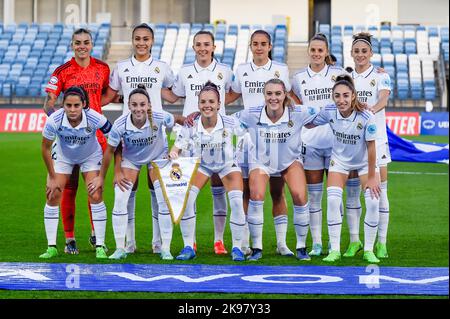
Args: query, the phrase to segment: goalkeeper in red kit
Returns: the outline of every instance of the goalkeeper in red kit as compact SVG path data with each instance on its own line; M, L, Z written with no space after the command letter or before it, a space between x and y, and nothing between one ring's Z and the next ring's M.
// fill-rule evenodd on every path
M95 58L91 57L91 52L93 48L92 34L86 29L80 28L73 32L71 46L75 55L72 59L55 69L46 87L47 97L44 104L44 111L49 115L56 110L55 105L59 95L71 86L81 86L88 94L89 106L93 109L101 114L101 99L102 93L109 85L109 78L110 70L107 64ZM79 167L75 165L70 180L63 191L61 205L61 210L66 242L65 252L69 254L77 254L79 253L76 243L74 231L75 217L75 201L79 177ZM95 248L96 244L95 230L94 230L90 205L88 205L90 216L92 231L89 240L91 245ZM101 131L97 130L96 135L103 151L105 150L107 141Z

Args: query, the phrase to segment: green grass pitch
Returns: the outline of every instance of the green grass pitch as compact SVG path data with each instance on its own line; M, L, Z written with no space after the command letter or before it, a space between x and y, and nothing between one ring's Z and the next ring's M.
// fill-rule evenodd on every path
M440 164L406 163L395 162L389 165L389 174L390 223L388 237L388 247L390 258L382 261L381 266L415 266L448 267L449 227L449 202L448 165ZM43 262L38 257L46 248L46 242L43 219L43 209L45 202L45 190L46 170L40 154L41 134L26 134L2 133L0 137L0 180L0 262ZM320 298L328 296L300 295L211 294L118 293L112 292L40 292L0 290L0 298L209 298L239 298L243 299L260 298ZM158 256L150 253L152 235L151 224L150 197L145 176L146 171L142 169L136 204L136 233L138 252L128 257L123 263L145 263L154 264L163 263ZM201 192L198 202L197 235L198 257L190 262L202 264L233 264L229 255L225 256L216 256L213 252L213 225L211 193L208 185ZM80 254L76 256L63 255L64 241L62 222L59 223L58 244L60 256L51 261L57 263L97 263L94 252L88 243L90 228L88 216L86 194L84 183L80 180L79 191L77 197L76 234ZM295 258L283 258L275 254L276 245L270 198L268 195L265 206L264 245L264 257L261 264L268 265L301 265ZM111 219L111 212L113 205L112 168L109 169L104 197L108 212L108 222L106 238L107 246L114 250L114 241ZM292 223L292 206L290 196L286 193L290 209L289 214L288 245L291 249L295 249L295 235ZM183 246L179 226L175 226L172 244L172 254L178 253ZM336 265L351 266L365 266L361 256L353 259L344 259ZM443 143L448 143L448 137L432 137L420 136L413 139ZM342 251L348 243L347 226L344 221L342 236ZM230 226L226 225L225 242L227 248L231 248ZM320 258L313 258L309 265L325 265ZM326 245L327 230L324 222L323 237ZM326 204L324 200L324 221L325 221ZM418 174L404 174L411 171ZM310 237L307 243L311 245Z

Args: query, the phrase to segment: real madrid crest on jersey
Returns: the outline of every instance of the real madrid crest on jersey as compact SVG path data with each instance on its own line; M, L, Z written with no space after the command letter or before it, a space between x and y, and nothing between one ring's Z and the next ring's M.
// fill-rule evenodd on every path
M182 172L179 164L177 163L173 163L172 166L172 168L170 172L170 178L174 181L178 181L180 180L182 176Z
M222 136L224 138L228 137L228 132L225 130L224 129Z
M370 83L371 86L374 87L375 87L376 83L376 81L377 80L373 79L372 80Z
M275 71L274 75L276 78L280 78L280 72L279 71Z
M361 122L360 121L357 125L357 128L361 130L362 128L363 130L363 126Z
M155 125L153 125L152 128L152 130L156 132L157 130L158 132L158 127Z
M89 126L88 125L85 129L85 132L89 134L94 130Z
M154 69L155 73L159 74L160 72L160 71L159 67L157 67Z
M219 72L217 76L218 79L221 80L223 79L223 76L221 72Z
M294 126L294 122L291 120L289 120L287 125L290 129L291 128Z
M331 160L330 162L330 166L334 166L335 164L334 160Z
M334 74L331 78L332 81L335 82L336 82L336 77Z

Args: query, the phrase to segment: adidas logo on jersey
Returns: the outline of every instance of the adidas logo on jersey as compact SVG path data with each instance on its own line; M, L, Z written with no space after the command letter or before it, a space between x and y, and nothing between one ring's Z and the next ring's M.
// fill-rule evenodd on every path
M386 159L386 155L384 155L383 154L382 159Z
M306 82L304 79L301 84L303 85L307 83Z
M127 68L123 71L125 72L129 72L129 69Z
M193 77L190 73L188 77L186 78L191 79L193 78Z
M246 72L242 75L244 76L248 76L247 72Z

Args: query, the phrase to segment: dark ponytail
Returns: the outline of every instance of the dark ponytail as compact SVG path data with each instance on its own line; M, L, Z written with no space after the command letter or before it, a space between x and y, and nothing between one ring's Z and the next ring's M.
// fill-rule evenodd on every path
M338 85L344 85L348 87L351 90L355 97L351 104L352 109L355 109L356 111L361 112L365 109L358 99L357 93L353 80L351 76L347 74L343 74L336 77L336 81L333 87L333 94L335 89Z

